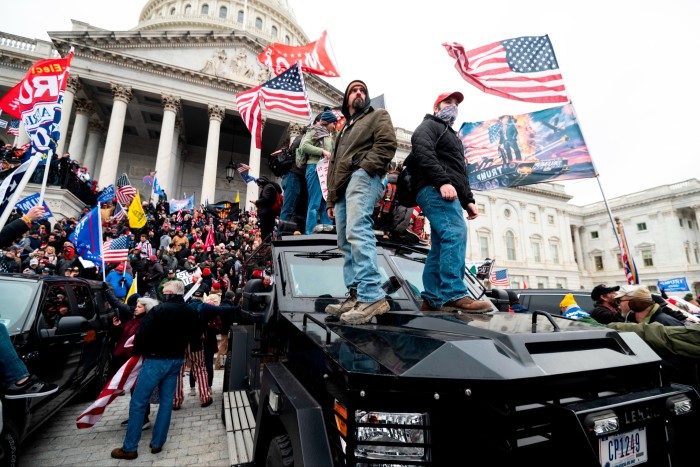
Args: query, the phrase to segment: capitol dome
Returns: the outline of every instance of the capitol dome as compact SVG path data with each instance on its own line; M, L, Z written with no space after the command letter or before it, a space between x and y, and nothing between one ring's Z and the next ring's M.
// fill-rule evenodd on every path
M290 45L302 45L310 41L296 21L295 15L287 0L245 0L241 1L229 0L149 0L140 13L138 26L133 30L141 31L177 30L229 32L230 30L245 32L260 39L265 43L277 42Z

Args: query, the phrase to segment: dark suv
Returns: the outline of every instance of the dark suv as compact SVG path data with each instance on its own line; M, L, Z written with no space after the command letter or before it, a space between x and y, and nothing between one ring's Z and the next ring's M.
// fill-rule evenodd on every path
M536 311L545 311L551 314L561 315L561 311L559 305L566 294L571 293L579 307L590 313L595 307L589 290L578 290L550 288L537 288L529 289L507 289L514 292L518 295L520 303L531 312Z
M16 351L31 373L46 382L58 385L58 392L44 397L3 400L3 427L0 448L0 465L15 465L20 443L44 422L77 395L82 393L87 397L95 397L109 380L109 365L113 348L110 329L113 311L103 294L103 283L70 277L12 274L0 274L0 295L3 303L0 307L0 320L7 328Z

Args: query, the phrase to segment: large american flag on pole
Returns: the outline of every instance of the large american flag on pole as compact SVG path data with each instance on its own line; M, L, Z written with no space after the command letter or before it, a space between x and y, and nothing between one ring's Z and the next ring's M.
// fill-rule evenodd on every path
M528 36L504 40L466 51L462 45L456 42L442 43L449 55L456 60L455 68L466 81L483 91L500 97L527 102L540 103L565 103L569 101L549 37L545 36Z
M126 174L122 174L117 180L117 188L116 197L119 203L125 206L129 205L135 196L136 194L136 189L132 186L128 177Z
M103 244L103 261L106 263L123 262L128 259L129 245L129 237L124 235L115 239L108 239Z
M235 96L236 105L240 114L256 142L256 148L260 149L262 145L261 133L262 129L261 120L261 101L265 103L265 108L269 110L277 109L301 116L308 116L310 112L307 95L299 63L298 61L286 71L278 76L266 82L247 91L240 93Z

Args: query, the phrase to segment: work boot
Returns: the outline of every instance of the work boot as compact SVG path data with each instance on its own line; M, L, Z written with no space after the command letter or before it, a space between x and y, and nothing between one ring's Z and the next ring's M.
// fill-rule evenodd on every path
M126 451L121 448L115 448L111 453L111 457L117 459L132 460L138 457L138 451Z
M382 314L390 310L390 306L384 297L374 302L357 302L355 306L351 310L344 313L339 317L341 321L348 324L361 324L369 322L373 316Z
M433 307L427 300L423 299L422 303L419 309L419 311L426 312L437 312L441 311L441 309L436 307Z
M443 311L461 311L473 313L483 313L490 312L494 310L493 306L490 301L479 301L466 296L459 299L450 301L445 303L442 308Z
M356 289L350 289L348 294L348 298L340 304L330 304L326 306L325 311L328 314L335 317L338 317L344 313L352 310L357 302L357 293Z

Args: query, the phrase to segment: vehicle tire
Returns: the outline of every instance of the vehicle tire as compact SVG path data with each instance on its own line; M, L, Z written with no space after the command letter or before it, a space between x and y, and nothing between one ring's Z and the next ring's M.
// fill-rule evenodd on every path
M18 465L19 449L19 441L17 433L12 424L7 421L5 421L0 441L0 467L15 467Z
M266 458L266 467L293 467L294 463L292 445L288 435L275 436L270 442Z

